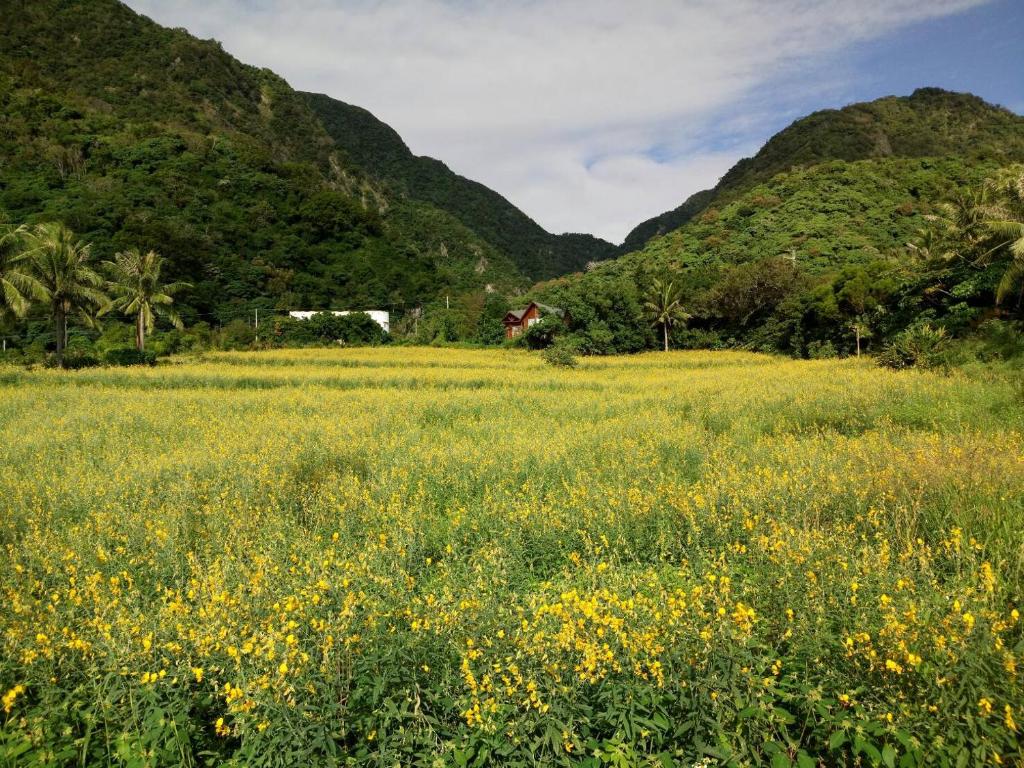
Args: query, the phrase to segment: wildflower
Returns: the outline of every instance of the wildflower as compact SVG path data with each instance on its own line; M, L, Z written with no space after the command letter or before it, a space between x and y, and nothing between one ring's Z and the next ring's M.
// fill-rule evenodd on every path
M986 717L991 715L993 709L991 700L985 697L984 697L979 700L978 704L979 714Z
M987 561L982 563L979 574L980 580L985 591L990 594L993 594L995 589L996 579L991 564Z
M1017 731L1017 725L1013 716L1013 709L1008 703L1004 708L1004 721L1006 728L1012 731Z
M18 684L9 690L2 698L3 709L5 713L10 713L18 696L24 693L25 689L22 684Z
M223 717L219 717L215 723L215 730L217 736L224 737L229 736L230 730L225 724Z

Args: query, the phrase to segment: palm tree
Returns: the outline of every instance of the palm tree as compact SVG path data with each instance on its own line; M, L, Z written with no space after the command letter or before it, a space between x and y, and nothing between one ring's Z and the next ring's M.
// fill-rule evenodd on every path
M10 226L0 227L0 318L6 316L23 317L29 308L31 298L40 298L41 288L38 282L31 274L31 254L26 245L28 230L24 225L16 227Z
M659 279L655 279L652 284L648 299L644 304L644 311L653 324L661 326L663 335L664 351L669 351L669 331L672 326L678 323L685 323L692 316L686 312L682 305L679 291L672 281L664 282Z
M987 228L997 239L997 244L993 251L1006 249L1011 256L1011 260L1005 271L997 288L996 301L1000 303L1020 284L1024 281L1024 167L1018 167L994 182L993 187L998 197L996 203L987 210L989 214L985 223Z
M103 281L90 265L91 245L80 241L69 228L57 223L38 225L31 234L32 245L31 249L40 296L49 303L54 324L58 364L63 365L64 350L66 346L68 316L73 312L78 312L89 325L95 325L95 311L108 300L100 289Z
M173 302L173 293L190 285L186 283L161 284L160 277L164 259L154 251L141 252L136 247L116 254L114 260L104 263L111 277L108 287L113 297L102 310L102 315L114 308L135 317L137 350L144 351L146 334L152 332L156 315L164 316L178 329L184 327L181 318L169 307Z

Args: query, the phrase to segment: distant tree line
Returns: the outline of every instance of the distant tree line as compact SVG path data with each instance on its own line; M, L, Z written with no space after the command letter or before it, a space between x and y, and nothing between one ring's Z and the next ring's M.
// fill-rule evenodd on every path
M1006 339L1000 323L1017 330L1024 313L1024 166L1011 166L975 188L956 191L923 219L925 225L902 248L826 270L805 268L796 252L729 264L717 263L687 266L685 255L677 264L658 269L655 259L615 262L586 274L552 281L534 291L543 300L567 309L572 320L564 334L582 353L605 354L673 346L684 348L740 348L814 358L888 351L917 339L923 347L942 346L945 340L987 333Z
M239 319L217 329L200 320L186 329L173 309L174 297L189 284L161 280L162 258L156 252L127 249L100 263L93 258L92 248L62 225L4 226L0 234L0 323L10 324L47 317L54 361L63 366L71 323L97 338L102 319L116 313L132 320L135 352L141 356L159 318L172 328L161 337L161 353L213 347L240 348L326 344L378 344L390 339L421 344L523 345L537 350L557 344L575 354L617 354L660 348L739 348L817 358L871 352L895 368L933 358L953 339L988 334L1006 354L1024 353L1024 342L1014 343L1024 311L1024 166L1011 166L978 186L956 191L923 218L924 224L902 248L826 271L806 269L797 252L730 264L711 264L697 270L648 264L625 268L620 264L540 284L528 295L513 296L485 290L457 293L393 313L393 336L386 335L366 314L336 316L326 313L305 321L270 317L259 335L253 324ZM532 296L565 310L567 320L547 317L513 342L506 341L502 320L509 309L525 305ZM36 322L35 337L45 333Z

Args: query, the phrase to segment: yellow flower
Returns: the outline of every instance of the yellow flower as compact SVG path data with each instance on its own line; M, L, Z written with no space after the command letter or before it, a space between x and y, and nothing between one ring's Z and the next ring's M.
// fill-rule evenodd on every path
M983 716L987 716L991 715L992 711L992 703L990 699L984 697L979 700L978 704L979 714Z
M17 697L25 691L24 685L18 684L9 690L2 698L3 709L5 713L9 713L13 707L14 704Z
M223 717L221 717L216 720L215 725L215 731L218 736L224 737L230 734L230 729L225 725Z
M1017 725L1014 719L1012 707L1008 704L1004 707L1004 721L1006 728L1012 731L1017 731Z
M885 668L889 671L895 672L897 674L901 674L903 671L903 667L897 662L891 659L887 659L885 663Z

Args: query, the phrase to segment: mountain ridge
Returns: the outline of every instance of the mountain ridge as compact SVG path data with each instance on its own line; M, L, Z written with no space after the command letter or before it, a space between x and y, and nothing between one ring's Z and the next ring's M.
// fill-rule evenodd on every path
M988 103L974 94L950 91L935 87L920 87L908 96L889 95L836 108L821 109L795 121L769 138L754 156L742 159L732 166L713 188L694 193L678 207L640 223L628 234L619 250L620 254L638 250L651 240L681 226L719 199L749 188L795 166L807 166L830 160L852 161L888 157L937 157L953 155L983 159L986 151L994 163L1000 163L997 142L1000 135L1013 145L1003 152L1003 161L1024 153L1024 142L1012 126L1024 125L1024 119L1006 108ZM986 142L981 152L970 144L975 120L983 118L987 127Z
M551 234L499 193L480 183L457 174L442 161L428 156L416 156L396 131L364 108L349 104L324 94L303 93L304 97L320 118L330 136L362 170L399 190L402 194L431 203L447 211L494 246L506 252L526 274L536 279L544 279L584 268L588 262L601 260L613 256L617 246L590 235L581 233Z

